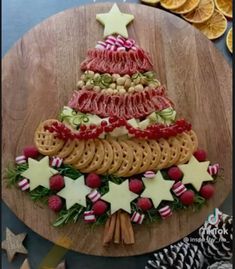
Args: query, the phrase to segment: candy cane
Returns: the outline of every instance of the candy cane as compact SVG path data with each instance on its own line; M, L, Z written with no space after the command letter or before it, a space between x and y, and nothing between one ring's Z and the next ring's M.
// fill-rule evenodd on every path
M85 211L84 214L84 221L87 223L91 223L96 221L96 216L95 218L94 211L92 210L90 211Z
M172 212L169 206L166 206L162 208L158 210L158 211L163 219L164 219L172 215Z
M175 183L172 188L173 192L177 195L175 196L179 196L181 195L187 190L184 184L180 181L176 183Z
M15 161L17 164L21 164L26 163L26 157L23 155L19 156L18 155L15 159Z
M90 194L88 196L89 199L94 203L98 200L100 199L101 195L97 190L92 190Z
M134 212L131 218L131 221L138 224L142 224L143 221L145 216L144 214L141 214L137 212Z

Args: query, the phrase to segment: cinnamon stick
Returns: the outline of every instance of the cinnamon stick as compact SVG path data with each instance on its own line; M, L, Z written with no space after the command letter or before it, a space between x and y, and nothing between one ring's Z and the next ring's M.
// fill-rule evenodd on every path
M105 225L104 233L103 244L103 245L107 245L112 241L114 233L115 226L116 220L116 213L114 214L112 214L107 221Z
M135 242L133 228L131 223L129 214L125 213L126 212L121 212L120 215L121 233L122 242L125 244L129 245L130 244L134 244Z
M121 229L120 224L120 209L117 213L116 222L115 228L114 241L115 244L119 244L120 242L120 227Z

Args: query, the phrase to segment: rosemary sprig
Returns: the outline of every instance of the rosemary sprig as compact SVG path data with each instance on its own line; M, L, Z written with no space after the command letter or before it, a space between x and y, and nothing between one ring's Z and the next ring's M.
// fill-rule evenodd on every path
M15 166L12 164L11 164L6 168L5 175L4 175L7 180L7 186L10 187L13 185L14 185L19 181L21 177L21 173L28 169L28 164L26 163L24 164L22 164Z
M40 186L35 189L29 192L29 194L32 200L35 202L40 200L42 203L46 203L49 195L52 194L51 190L48 189L41 186Z
M79 171L73 168L72 166L68 165L63 165L63 166L57 169L61 175L69 177L73 179L76 179L82 175Z

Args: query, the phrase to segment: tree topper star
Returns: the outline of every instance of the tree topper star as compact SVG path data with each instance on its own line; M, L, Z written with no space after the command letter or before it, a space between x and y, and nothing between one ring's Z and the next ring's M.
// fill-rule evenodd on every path
M133 15L120 12L120 11L116 3L112 6L112 7L110 11L107 13L96 14L96 19L102 24L103 24L105 28L104 31L104 37L114 34L119 34L126 38L128 38L128 33L126 27L134 18L134 16Z

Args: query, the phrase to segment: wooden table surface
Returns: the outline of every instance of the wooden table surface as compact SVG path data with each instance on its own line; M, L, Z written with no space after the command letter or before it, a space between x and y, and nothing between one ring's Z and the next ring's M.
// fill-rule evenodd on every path
M171 243L187 235L201 225L208 214L215 207L219 206L227 196L231 186L231 69L217 49L203 36L187 23L174 16L160 10L136 5L120 5L121 9L135 15L135 21L129 28L129 34L145 49L153 56L155 69L161 82L167 85L169 94L176 104L176 109L180 115L191 121L198 135L201 147L208 149L208 154L211 161L220 163L225 168L225 182L218 181L216 195L204 209L195 215L190 211L174 216L161 224L151 225L148 229L142 226L135 229L137 242L135 246L123 248L118 247L106 249L101 247L102 228L93 233L82 223L61 229L54 229L48 224L56 217L46 208L36 207L26 196L17 190L4 188L3 199L14 212L21 219L31 228L44 237L58 243L59 238L65 235L70 238L75 236L79 243L73 244L71 248L80 252L97 255L118 256L135 255L155 250ZM3 112L4 164L20 152L23 146L32 142L34 130L40 120L56 116L62 107L68 100L80 74L79 63L84 59L87 49L94 46L96 41L102 38L103 29L95 20L95 13L106 12L112 4L101 4L66 11L54 16L33 29L20 40L3 59ZM154 25L148 32L147 38L145 25Z

